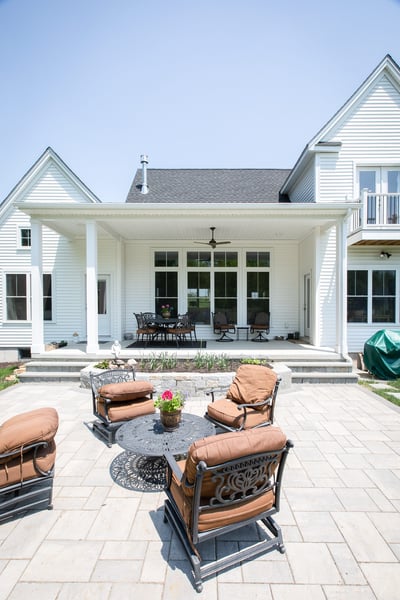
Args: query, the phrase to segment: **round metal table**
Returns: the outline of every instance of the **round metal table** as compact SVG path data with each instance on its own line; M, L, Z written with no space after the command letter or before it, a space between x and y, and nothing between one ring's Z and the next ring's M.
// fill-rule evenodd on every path
M165 452L170 452L176 456L186 454L191 443L201 438L215 434L215 428L213 424L204 418L183 411L180 426L172 432L165 431L160 421L158 413L136 418L121 426L116 433L115 440L126 451L114 459L110 468L112 479L125 488L141 491L158 491L164 489L165 483L166 462L163 456Z

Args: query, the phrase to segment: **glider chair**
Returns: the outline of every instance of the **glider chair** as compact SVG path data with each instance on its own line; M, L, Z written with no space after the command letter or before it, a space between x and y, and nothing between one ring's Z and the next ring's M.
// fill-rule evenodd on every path
M135 381L134 369L112 369L96 374L90 373L93 409L93 413L98 419L93 422L92 430L103 438L110 448L114 442L117 429L125 422L137 417L154 413L155 409L152 398L154 389L151 383L144 381Z
M258 312L255 317L254 323L250 325L250 334L257 333L256 337L252 339L252 341L259 342L268 342L269 340L264 336L269 333L270 329L270 313L264 312Z
M52 509L52 497L56 451L55 436L58 430L59 420L57 411L51 407L37 409L14 416L4 422L0 427L0 522L10 519L29 510Z
M234 340L226 334L230 332L233 333L236 331L235 324L230 322L226 313L221 311L212 314L214 334L220 334L220 337L215 341L222 342L231 342Z
M283 472L288 451L293 445L279 428L273 426L269 428L226 433L201 439L191 445L186 459L177 462L171 453L165 455L167 462L167 486L165 491L167 496L164 507L164 521L169 521L183 545L191 564L194 577L194 586L198 592L202 591L203 579L226 568L277 548L282 554L285 550L280 527L271 517L280 510L280 495ZM208 556L203 563L200 546L203 541L228 535L232 539L232 531L253 524L260 520L269 532L257 526L250 529L250 543L241 549L210 562Z
M238 369L232 383L224 396L215 400L216 390L212 390L206 394L211 395L212 401L208 405L205 417L224 431L238 431L271 425L273 423L275 406L280 380L272 369L268 367L257 365L243 364Z

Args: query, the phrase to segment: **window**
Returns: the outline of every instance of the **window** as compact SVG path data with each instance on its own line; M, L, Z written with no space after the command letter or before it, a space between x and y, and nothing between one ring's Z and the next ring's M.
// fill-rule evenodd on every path
M350 323L396 323L396 270L366 270L349 270L347 274L347 321Z
M154 256L154 266L156 267L155 276L155 312L160 314L162 305L168 304L174 308L171 311L173 316L178 315L178 271L174 269L179 266L179 255L177 251L155 251Z
M20 248L31 248L31 230L30 228L20 227L19 230L18 244Z
M194 271L187 273L187 299L188 313L195 323L210 324L211 291L210 284L210 271Z
M362 270L358 271L354 270L349 270L347 274L347 290L348 294L347 301L347 320L349 323L356 322L361 322L366 323L368 314L368 270Z
M154 257L154 267L179 267L178 260L178 252L174 251L156 251Z
M269 278L270 256L269 252L248 251L246 254L246 262L247 272L246 276L247 288L247 323L254 323L257 312L270 312L270 282Z
M31 320L31 279L30 274L24 273L6 274L6 319L10 321L26 321ZM52 274L43 274L43 318L46 322L52 320Z
M227 315L229 322L237 323L237 275L236 271L218 271L214 273L214 300L215 312L223 311Z
M370 168L360 169L358 173L359 189L360 196L363 189L371 193L367 195L367 224L391 224L400 222L400 168L394 167L387 168L379 167L372 167Z
M395 274L395 270L384 270L380 271L372 271L372 322L390 323L395 322L395 295L396 291Z

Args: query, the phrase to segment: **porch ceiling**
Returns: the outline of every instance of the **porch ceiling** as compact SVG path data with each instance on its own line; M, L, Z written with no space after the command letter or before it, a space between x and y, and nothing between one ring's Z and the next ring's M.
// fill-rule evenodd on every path
M106 204L98 205L61 205L25 204L17 206L20 210L39 220L48 227L71 239L85 236L85 223L94 220L98 223L98 234L100 239L112 237L125 240L150 240L170 242L192 243L197 240L206 242L211 238L210 226L216 227L215 236L217 241L230 240L232 244L257 240L302 240L316 227L327 229L358 205L344 204L327 205L271 204L254 206L244 205L198 205L189 207L169 205L147 206Z

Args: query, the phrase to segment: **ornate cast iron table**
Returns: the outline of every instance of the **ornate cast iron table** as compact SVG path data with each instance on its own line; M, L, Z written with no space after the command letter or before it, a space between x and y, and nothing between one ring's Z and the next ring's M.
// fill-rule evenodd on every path
M166 451L170 452L176 456L186 454L191 443L198 439L215 434L214 424L201 417L183 411L180 426L172 432L165 431L157 414L146 415L132 420L121 426L116 433L116 441L126 452L119 455L112 461L110 472L113 480L123 487L140 491L158 491L164 489L165 483L166 462L163 456Z

